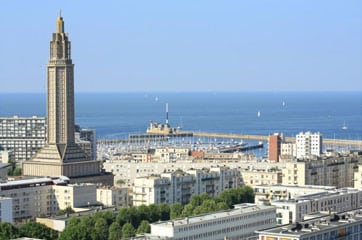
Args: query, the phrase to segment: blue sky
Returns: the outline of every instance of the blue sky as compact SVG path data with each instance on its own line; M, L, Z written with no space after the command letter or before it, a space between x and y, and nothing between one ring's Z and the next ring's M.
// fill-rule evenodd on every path
M78 92L103 92L202 91L326 91L353 90L362 91L362 1L306 0L223 1L201 0L166 1L24 1L0 1L0 92L46 92L46 66L49 55L49 42L55 29L55 20L61 7L66 29L72 43L72 56L75 67L75 87Z

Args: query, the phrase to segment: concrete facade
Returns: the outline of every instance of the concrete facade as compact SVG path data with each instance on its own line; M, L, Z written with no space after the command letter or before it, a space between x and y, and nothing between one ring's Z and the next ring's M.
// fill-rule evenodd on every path
M213 213L181 219L177 219L169 221L151 224L151 234L146 234L145 239L171 239L175 240L192 239L204 239L213 240L228 239L232 240L241 239L255 239L257 236L254 231L273 227L276 225L275 220L275 208L271 206L258 206L246 204L234 207L235 209Z
M106 207L127 207L130 205L129 196L129 190L128 188L114 187L101 187L97 188L97 201Z
M10 198L4 197L0 197L0 222L4 222L13 223L13 213L12 208L13 210L12 203L12 199Z
M297 159L307 159L312 157L313 156L317 156L319 157L322 153L322 149L323 145L322 140L322 135L318 132L319 133L304 132L306 133L301 132L300 133L296 135L296 155Z
M241 169L240 172L242 176L242 180L244 185L253 186L263 184L273 185L274 184L278 184L282 183L282 174L281 169L277 169L273 170L269 169Z
M191 196L195 194L207 193L208 195L213 197L225 190L241 186L241 174L235 169L229 169L222 167L218 168L214 168L201 170L190 170L185 172L181 171L176 171L172 173L166 173L159 176L153 176L138 178L135 179L133 190L133 205L136 206L163 203L172 203L179 202L183 204L187 204Z

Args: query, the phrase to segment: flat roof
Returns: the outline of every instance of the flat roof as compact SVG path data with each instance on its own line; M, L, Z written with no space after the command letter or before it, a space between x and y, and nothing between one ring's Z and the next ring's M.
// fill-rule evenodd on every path
M48 182L53 181L51 178L34 178L30 179L26 179L10 181L6 183L0 183L0 188L3 187L7 187L21 185L35 184L40 183Z
M203 221L208 221L217 219L221 219L226 217L235 216L239 215L243 213L249 213L256 212L260 210L275 209L275 207L273 206L255 205L247 204L249 205L240 205L236 206L237 208L229 210L222 211L209 214L199 215L181 219L176 219L169 221L165 221L156 223L152 223L152 224L157 225L169 225L180 226L190 224L199 223Z

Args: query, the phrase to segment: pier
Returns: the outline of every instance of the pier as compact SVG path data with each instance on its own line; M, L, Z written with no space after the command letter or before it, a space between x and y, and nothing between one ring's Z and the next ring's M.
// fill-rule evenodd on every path
M96 141L99 143L114 143L143 141L162 140L167 140L167 138L180 137L201 137L214 138L237 139L249 140L264 141L268 141L269 137L268 135L258 135L246 134L222 133L204 132L182 131L178 131L177 133L161 135L162 134L153 135L155 134L131 134L129 139L100 139ZM362 140L333 139L327 138L323 138L323 144L337 146L347 146L360 147L362 150ZM295 137L285 137L286 142L295 142Z

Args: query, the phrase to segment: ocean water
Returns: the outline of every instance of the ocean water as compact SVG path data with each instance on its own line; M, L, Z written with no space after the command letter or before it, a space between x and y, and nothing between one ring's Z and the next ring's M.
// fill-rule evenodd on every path
M165 122L165 104L169 104L169 122L172 127L180 127L184 130L231 133L256 134L268 135L277 132L283 132L285 136L293 136L302 131L320 132L324 138L349 139L362 139L362 92L250 92L232 93L211 92L207 93L76 93L75 99L76 123L83 127L95 128L98 138L124 138L133 133L144 133L150 121ZM0 116L30 116L34 115L45 116L46 112L46 94L16 93L0 93ZM341 129L343 124L347 126L346 130Z

